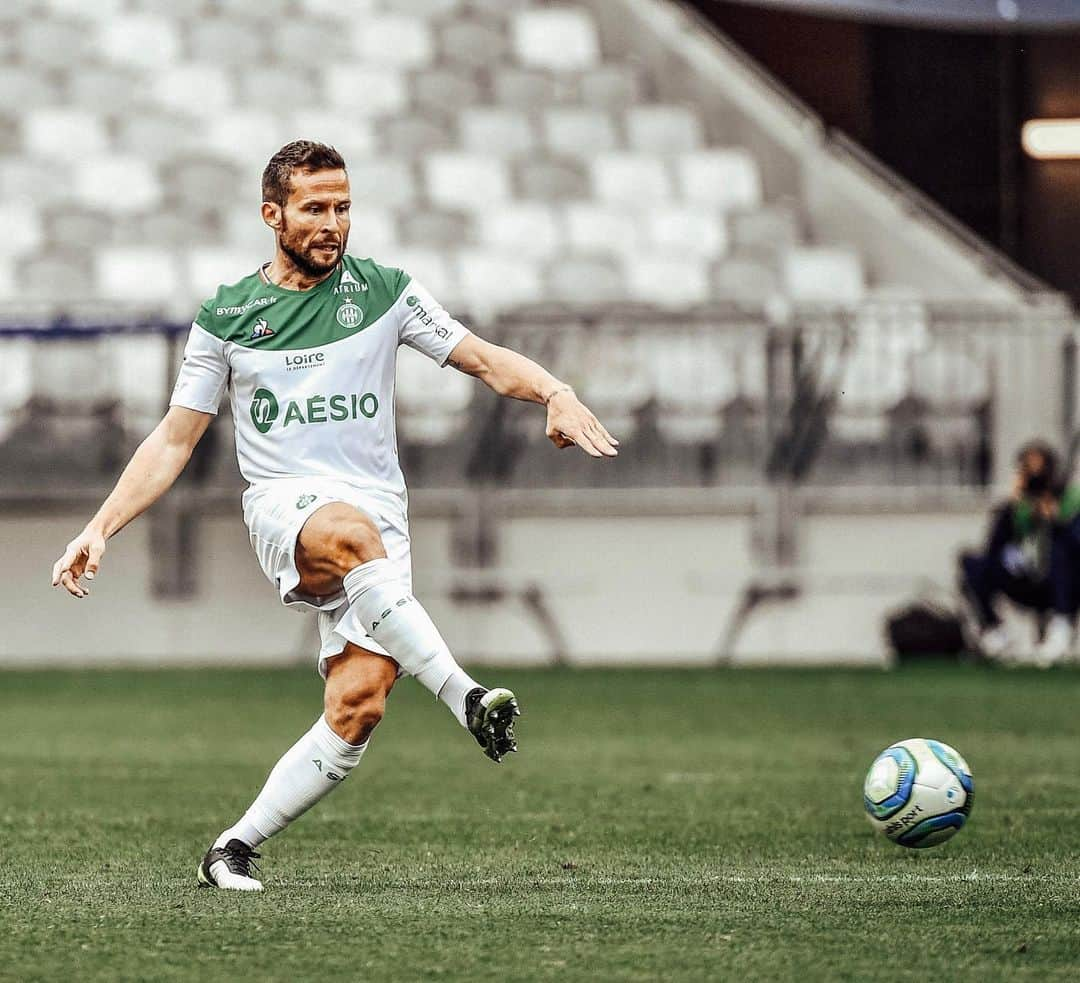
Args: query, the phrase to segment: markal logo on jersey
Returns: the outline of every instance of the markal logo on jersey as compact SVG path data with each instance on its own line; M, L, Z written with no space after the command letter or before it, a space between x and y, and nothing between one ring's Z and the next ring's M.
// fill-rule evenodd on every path
M415 315L424 326L431 326L434 322L434 318L419 302L419 298L414 295L409 295L406 299L406 305L414 310ZM446 338L449 334L449 329L441 325L435 328L435 334L441 338Z
M348 299L339 307L336 316L338 323L343 327L350 329L357 327L363 321L363 309Z
M250 339L254 340L272 336L276 333L270 327L265 318L261 317L254 323L251 332Z
M346 269L344 269L341 276L339 284L333 288L333 294L345 294L355 292L365 292L369 289L367 284L359 281Z
M378 413L380 403L375 393L351 394L315 395L302 400L289 400L285 405L283 415L277 397L267 388L259 388L253 394L250 409L250 416L255 427L262 434L268 433L278 418L282 417L281 429L294 425L305 425L341 422L362 418L371 419Z

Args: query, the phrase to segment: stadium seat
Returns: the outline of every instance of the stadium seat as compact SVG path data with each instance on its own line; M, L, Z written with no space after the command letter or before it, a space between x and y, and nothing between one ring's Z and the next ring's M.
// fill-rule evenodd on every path
M509 177L504 163L484 155L473 155L449 152L440 152L431 155L422 162L428 196L433 203L446 207L480 207L491 201L496 201L508 198L510 193Z
M588 196L589 180L584 165L570 160L537 158L518 162L516 166L517 186L522 197L551 203L581 199Z
M16 278L21 296L46 298L54 313L58 313L66 309L70 304L95 296L95 286L90 254L85 248L59 247L36 252L18 263Z
M119 244L132 242L146 243L173 248L185 248L195 244L209 245L216 244L222 237L221 227L225 220L216 211L209 216L197 210L182 208L152 208L143 213L112 218L113 241ZM254 220L264 231L264 239L261 244L266 252L270 252L272 245L269 232L262 224L255 207L250 210Z
M448 15L458 13L465 4L466 0L381 0L381 7L393 12L414 16L429 22L436 19L443 19ZM334 0L322 0L322 2L332 3ZM472 6L476 6L473 0Z
M547 72L508 66L495 69L491 74L492 93L494 101L498 104L526 111L539 112L557 104L571 102L574 93L571 86Z
M170 200L179 206L204 215L220 211L223 203L234 204L238 188L242 192L247 190L239 182L239 173L236 166L204 153L176 158L167 162L162 169L165 186Z
M291 135L281 124L281 115L266 110L246 109L242 110L228 110L207 120L203 140L205 149L223 160L229 160L241 164L252 164L261 168Z
M437 118L417 113L381 120L377 129L380 152L410 159L418 159L434 151L454 149L457 145L451 128Z
M775 259L789 249L798 245L802 239L801 223L797 209L793 204L769 206L745 212L732 213L729 220L731 230L732 250L741 255L758 255Z
M99 209L83 208L64 201L48 209L42 214L42 223L45 230L45 240L50 243L62 244L71 247L83 246L88 249L96 248L98 244L125 240L116 237L118 232L122 236L126 230L125 222ZM141 231L127 240L132 242L147 241L142 235Z
M678 309L702 303L709 298L709 281L707 264L690 256L674 252L663 253L641 252L636 251L626 255L622 261L629 297L660 307Z
M633 63L612 63L602 65L587 71L581 75L578 84L580 102L587 107L615 112L622 111L640 103L644 97L644 85L641 73Z
M417 199L417 184L413 168L402 160L386 157L347 161L353 205L368 205L390 208L400 208L412 206Z
M417 110L424 114L450 117L456 115L461 108L480 102L481 88L474 71L464 69L436 68L416 71L412 74L411 87L412 100Z
M723 217L700 207L671 205L664 207L652 206L645 211L643 223L646 241L652 249L706 259L714 259L724 254L727 246L727 233Z
M399 268L418 280L445 307L453 314L461 296L457 278L451 268L446 250L423 247L399 246L393 249L389 249L383 257L374 257L380 264L393 268Z
M380 257L385 255L388 250L396 248L400 242L397 221L392 211L373 205L367 206L354 204L351 210L351 225L349 245L349 252L360 257L371 257L381 262ZM266 247L273 246L268 237Z
M0 156L0 192L8 199L24 198L38 205L58 201L67 201L70 197L72 164L64 161L36 159L24 156Z
M760 205L762 197L760 176L756 161L748 151L735 148L725 148L700 151L682 155L677 162L681 190L684 197L690 202L713 205L722 210L754 209Z
M80 160L74 164L74 194L77 200L89 207L96 207L120 214L136 212L157 205L162 195L161 185L151 164L141 157L120 155L101 155Z
M213 296L220 284L231 284L256 272L261 264L269 259L269 249L197 246L187 250L183 258L183 292L195 305Z
M711 291L714 299L756 306L760 306L777 298L782 295L782 285L779 273L774 267L757 259L732 257L714 264L711 279Z
M660 155L690 152L700 149L704 143L703 127L699 115L684 105L635 105L626 111L625 120L628 147L631 151Z
M154 73L149 89L151 96L159 105L183 114L212 117L233 104L234 96L232 80L224 69L216 65L196 62L185 62L160 68Z
M470 310L480 317L539 300L541 296L541 281L538 265L520 256L500 251L476 249L467 249L459 252L458 267L463 294L470 299Z
M702 443L714 441L720 434L722 409L738 395L739 389L733 350L729 339L721 332L698 330L666 334L642 341L649 347L642 355L652 370L658 410L657 424L662 434L673 443Z
M488 69L507 60L509 41L506 31L502 24L489 18L467 17L456 17L441 25L438 32L438 43L439 57L442 63L480 69Z
M603 253L619 256L639 248L641 237L638 216L630 210L588 202L571 202L565 209L565 217L569 247L583 253L599 254Z
M258 0L258 4L254 6L260 18L267 20L285 18L291 16L293 12L294 0ZM215 0L215 5L224 15L235 18L251 17L253 9L252 0Z
M525 65L559 71L575 71L590 68L599 60L599 43L593 21L586 11L578 8L527 9L517 14L512 23L513 46L518 58Z
M514 16L518 12L527 8L537 0L467 0L468 9L481 13L489 14L506 19Z
M637 206L670 198L672 192L670 176L662 160L654 156L618 152L597 155L589 161L593 192L598 199L608 202Z
M59 69L85 62L93 49L92 36L85 25L78 20L68 17L52 18L41 15L22 19L17 25L18 37L17 44L23 59L38 66Z
M0 442L6 437L14 423L16 414L33 395L32 354L34 344L31 340L19 338L1 338L0 343L0 361L4 366L4 372L0 374ZM8 299L14 281L9 270L0 268L0 298Z
M528 118L521 112L506 108L490 107L469 107L460 113L461 138L463 149L470 153L511 157L529 155L536 146L536 136Z
M266 48L264 44L264 31L252 30L252 26L248 21L220 15L214 16L205 16L194 19L186 25L185 55L189 59L215 64L247 66L257 64L263 59ZM270 50L284 50L279 44Z
M121 401L125 425L131 433L144 434L154 426L162 411L162 388L171 376L168 339L156 333L113 335L102 340L108 373L110 393Z
M796 302L854 304L861 300L865 290L862 266L858 254L852 250L838 247L805 247L789 250L783 258L782 271L786 293Z
M445 443L465 427L468 409L476 391L472 381L462 373L445 370L423 354L402 346L398 352L395 397L398 425L403 438L429 446Z
M114 300L122 305L144 305L152 309L160 309L177 296L183 287L173 254L169 250L143 246L102 248L95 257L97 287L96 294L101 298Z
M328 105L359 116L376 117L404 112L408 102L408 92L404 77L401 73L388 66L378 67L347 63L327 66L323 74L323 93Z
M478 239L483 246L493 251L502 251L508 255L518 255L538 259L549 258L564 247L562 231L553 210L540 202L512 202L481 210L477 214Z
M461 246L467 238L470 220L464 212L427 208L404 210L399 219L399 232L401 244L435 247L457 248Z
M355 160L376 157L379 151L377 136L379 128L373 119L346 114L330 110L317 108L296 110L286 115L284 132L280 134L283 139L310 139L330 144L341 153L350 169Z
M104 19L112 18L123 12L127 5L125 0L96 0L92 3L87 3L83 0L43 0L43 9L58 19L65 18L73 18L77 20Z
M578 107L556 107L545 111L543 119L544 142L551 153L564 156L587 157L597 153L615 150L618 146L618 138L611 115L601 110Z
M305 14L320 16L342 16L343 6L340 0L297 0L297 6ZM350 0L348 7L348 12L352 17L367 16L386 4L387 0Z
M355 22L344 16L348 6L340 3L336 16L329 15L287 16L270 21L263 32L269 35L267 44L269 52L268 67L279 67L294 71L308 72L313 68L311 52L319 51L318 65L353 62L357 60L353 47L352 32Z
M247 66L237 77L238 94L237 101L239 105L262 106L313 106L321 96L315 77L309 66L289 66L272 62L272 64ZM344 125L353 123L352 118L344 119L340 113L335 115L340 124Z
M27 198L0 198L0 229L4 230L0 238L0 255L5 261L4 265L9 265L12 259L32 252L41 246L44 238L45 228L37 208Z
M121 124L137 106L142 97L141 90L144 83L138 72L131 65L97 64L90 63L70 68L63 73L64 81L62 103L67 108L92 110L100 113L103 107L108 107L109 116Z
M544 296L574 306L594 307L603 304L625 300L627 289L620 263L613 256L582 253L566 253L558 256L547 264L544 274Z
M626 441L635 435L637 428L637 415L653 396L654 386L650 365L642 358L634 335L618 329L618 325L600 324L584 339L577 364L588 367L581 384L581 397L607 429L621 441Z
M113 130L113 140L117 152L140 157L150 162L160 162L184 155L199 153L201 130L198 121L188 116L157 110L135 110L122 115L116 120Z
M432 63L435 45L427 22L423 18L402 14L377 14L356 18L352 25L352 40L354 52L364 63L373 65L386 64L398 69L423 67Z
M18 107L23 110L38 106L56 106L60 101L61 89L55 73L43 68L14 64L0 64L0 92L4 92L4 106Z
M73 159L87 155L101 155L108 149L108 137L103 119L99 115L85 110L52 107L29 110L23 117L22 128L26 151L31 155L47 157Z
M174 22L168 17L151 14L132 13L103 19L96 25L96 46L108 61L132 65L155 74L177 60L181 50L181 42Z

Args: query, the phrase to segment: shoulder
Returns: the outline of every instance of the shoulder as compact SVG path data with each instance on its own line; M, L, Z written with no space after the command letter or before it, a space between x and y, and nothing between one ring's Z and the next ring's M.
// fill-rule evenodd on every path
M256 304L261 302L258 298L264 295L262 289L263 284L257 270L235 283L220 285L214 295L202 304L194 321L206 331L223 340L228 336L237 316L251 309Z
M371 258L363 258L346 255L343 260L345 268L368 285L368 291L376 290L392 303L401 295L411 278L403 269L381 265Z

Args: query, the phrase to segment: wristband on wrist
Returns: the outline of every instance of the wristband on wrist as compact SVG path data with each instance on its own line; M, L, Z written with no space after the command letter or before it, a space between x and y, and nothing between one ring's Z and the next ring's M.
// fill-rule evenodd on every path
M552 398L556 395L563 392L573 392L572 386L565 385L555 389L544 398L544 405L548 406Z

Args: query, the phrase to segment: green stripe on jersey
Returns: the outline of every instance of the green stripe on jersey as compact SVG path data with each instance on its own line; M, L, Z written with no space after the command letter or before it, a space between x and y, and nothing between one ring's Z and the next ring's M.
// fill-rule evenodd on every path
M382 318L400 296L410 278L401 270L381 266L370 259L362 259L346 255L335 273L308 291L289 290L264 282L258 271L232 285L222 285L213 298L202 304L195 322L221 340L252 349L278 351L321 347L354 335Z

